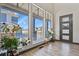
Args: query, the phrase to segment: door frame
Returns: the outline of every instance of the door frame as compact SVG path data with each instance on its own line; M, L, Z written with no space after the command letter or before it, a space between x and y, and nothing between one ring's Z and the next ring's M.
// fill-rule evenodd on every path
M63 15L59 17L59 20L60 24L59 22L60 27L59 32L60 30L60 41L68 42L72 43L73 41L73 14L66 14L68 15ZM70 21L69 25L70 29L69 27L69 40L63 40L62 37L63 33L62 35L62 21L61 23L62 20L61 19L65 17L69 17L69 23ZM63 34L66 35L68 34Z

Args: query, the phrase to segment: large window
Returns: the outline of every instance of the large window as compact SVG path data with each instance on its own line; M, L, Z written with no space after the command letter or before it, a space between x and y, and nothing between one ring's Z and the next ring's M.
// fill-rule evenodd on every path
M38 17L35 17L33 20L33 31L32 35L33 41L34 44L39 42L43 41L43 19Z
M15 36L21 40L21 41L25 41L25 43L27 39L28 41L28 28L29 30L28 23L28 15L24 13L17 11L15 11L11 9L6 8L8 9L4 8L0 8L0 26L3 24L1 23L9 24L7 25L12 25L17 27L18 25L19 28L20 29L15 32ZM0 29L1 32L1 27Z
M12 24L20 26L20 30L16 32L16 37L22 39L28 39L28 15L16 13L16 17L13 16L11 20L12 20Z
M51 20L48 20L48 18L45 22L45 27L46 25L45 32L45 37L48 38L50 37L49 32L51 29Z
M52 29L51 28L51 20L48 20L48 30Z

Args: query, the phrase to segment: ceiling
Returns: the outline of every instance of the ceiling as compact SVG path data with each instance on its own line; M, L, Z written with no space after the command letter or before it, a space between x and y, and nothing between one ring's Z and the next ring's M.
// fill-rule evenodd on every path
M52 3L34 3L37 5L51 13L53 13L54 9L54 4Z

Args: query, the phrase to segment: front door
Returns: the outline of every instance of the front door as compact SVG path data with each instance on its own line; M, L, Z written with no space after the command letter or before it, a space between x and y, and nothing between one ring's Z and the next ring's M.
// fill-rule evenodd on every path
M72 42L73 38L73 28L72 19L73 15L71 14L68 15L60 16L60 40L63 41L68 42Z

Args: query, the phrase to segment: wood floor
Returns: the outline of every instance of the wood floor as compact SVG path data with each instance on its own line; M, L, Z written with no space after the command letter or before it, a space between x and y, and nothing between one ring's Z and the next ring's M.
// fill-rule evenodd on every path
M45 45L43 46L45 47L40 48L38 47L23 53L24 54L19 55L22 56L79 56L79 45L75 44L71 44L63 42L57 42L59 41L55 42L51 42Z

